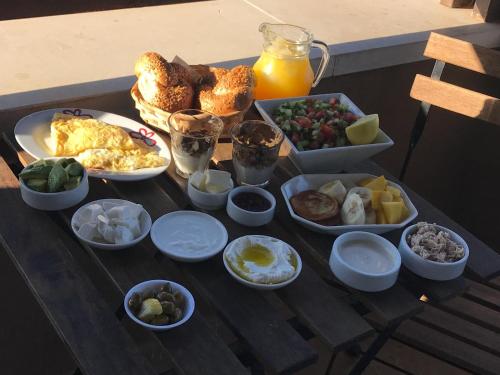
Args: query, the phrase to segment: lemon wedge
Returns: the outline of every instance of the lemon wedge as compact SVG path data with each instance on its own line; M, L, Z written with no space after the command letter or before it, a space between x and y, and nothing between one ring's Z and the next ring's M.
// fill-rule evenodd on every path
M369 144L373 142L377 135L379 130L379 119L378 114L372 114L361 118L356 121L345 129L348 140L354 145L358 145Z

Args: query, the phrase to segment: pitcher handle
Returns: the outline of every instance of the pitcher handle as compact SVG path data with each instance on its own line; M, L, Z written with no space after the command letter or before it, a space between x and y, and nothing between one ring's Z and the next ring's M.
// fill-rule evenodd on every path
M327 44L321 41L317 40L313 40L312 42L312 46L321 49L322 53L322 55L320 63L314 78L314 80L312 84L312 87L316 87L319 82L323 76L326 69L328 65L330 59L330 55L329 51L328 46Z

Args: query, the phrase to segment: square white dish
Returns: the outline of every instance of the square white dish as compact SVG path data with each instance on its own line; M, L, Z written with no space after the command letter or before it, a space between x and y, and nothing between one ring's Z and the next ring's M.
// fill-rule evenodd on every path
M290 148L290 152L289 156L293 163L304 173L332 173L341 171L349 166L369 158L393 146L394 142L381 128L373 143L364 145L354 145L313 150L299 151L286 135L285 139ZM273 111L283 103L292 101L296 101L306 99L317 99L325 101L335 98L339 100L341 104L347 104L351 112L360 117L366 116L344 93L331 93L325 94L287 98L264 100L255 100L255 106L265 121L276 125L272 118Z
M351 187L356 186L358 181L371 177L378 177L370 174L360 173L354 174L307 174L295 176L286 182L281 186L281 191L291 216L295 220L303 226L313 231L324 234L337 235L353 231L364 231L379 234L402 228L414 220L418 214L417 210L404 191L400 186L393 182L388 180L388 184L399 189L405 204L409 210L409 215L403 222L396 224L377 224L355 225L345 225L329 226L321 225L303 218L295 213L290 203L290 198L295 195L303 191L312 189L316 190L322 185L328 182L336 179L341 180L348 190Z

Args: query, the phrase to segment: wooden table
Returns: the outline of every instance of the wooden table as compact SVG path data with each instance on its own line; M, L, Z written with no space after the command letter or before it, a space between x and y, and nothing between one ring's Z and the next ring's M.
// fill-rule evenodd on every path
M315 362L318 355L307 340L315 335L332 351L332 364L336 353L343 350L358 350L364 353L351 372L360 373L400 323L422 310L421 299L439 302L461 293L468 285L465 276L449 282L434 282L421 279L403 268L395 287L380 293L362 293L343 286L331 273L327 262L334 237L310 232L294 222L290 217L279 189L282 182L299 173L287 157L282 156L268 190L277 198L277 210L273 222L261 228L247 228L232 221L223 210L210 213L226 226L230 240L246 234L266 234L283 239L297 249L303 260L303 270L298 279L288 287L272 292L262 292L247 288L234 281L224 269L220 254L207 261L195 264L175 262L158 252L148 237L134 248L116 252L97 250L77 241L69 226L73 212L84 203L102 198L123 198L142 204L154 220L166 213L181 209L193 209L185 193L186 181L176 175L173 160L166 173L150 180L137 182L114 182L91 178L89 196L77 207L53 213L37 211L24 204L18 189L17 172L32 159L13 141L13 127L19 118L35 111L55 107L93 108L123 115L140 121L127 91L102 96L0 112L0 130L4 133L0 145L0 198L4 214L0 215L0 244L8 253L56 330L75 358L79 373L92 374L197 374L292 373ZM133 285L148 279L170 279L185 285L195 296L197 309L188 323L171 331L156 334L143 329L129 320L122 308L123 296ZM468 242L471 252L466 276L478 280L491 278L500 273L500 256L409 189L404 188L419 211L419 219L438 223L456 231ZM215 167L231 170L231 144L220 144L214 158ZM389 175L373 162L367 161L348 171ZM378 335L369 348L362 349L357 342L372 334ZM395 231L384 236L397 245L401 231Z

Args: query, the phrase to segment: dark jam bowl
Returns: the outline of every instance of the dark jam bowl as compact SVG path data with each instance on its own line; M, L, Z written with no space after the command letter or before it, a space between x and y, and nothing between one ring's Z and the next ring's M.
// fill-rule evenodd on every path
M273 219L276 205L276 201L273 195L269 192L261 188L252 186L241 186L232 190L229 194L226 209L229 216L235 221L242 225L255 227L267 224Z

